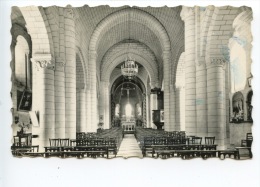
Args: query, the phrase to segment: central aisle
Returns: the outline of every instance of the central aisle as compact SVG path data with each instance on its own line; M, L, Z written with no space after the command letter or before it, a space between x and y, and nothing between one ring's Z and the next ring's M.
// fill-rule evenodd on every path
M123 139L120 146L117 156L118 157L122 157L126 158L133 157L137 157L142 158L143 156L140 148L139 147L135 137L133 134L126 134Z

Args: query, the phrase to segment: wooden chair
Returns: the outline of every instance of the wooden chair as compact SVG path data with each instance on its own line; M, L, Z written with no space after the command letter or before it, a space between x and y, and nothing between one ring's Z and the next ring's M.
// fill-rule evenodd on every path
M215 141L215 137L205 137L205 144L208 145L214 145Z
M50 145L50 147L56 147L60 146L60 139L49 139Z
M70 139L70 146L76 146L77 144L77 140L75 139Z
M201 145L202 141L202 137L192 137L191 142L191 144L197 144Z
M246 139L245 140L241 140L241 147L251 147L253 139L252 133L247 133L246 135Z
M64 147L65 146L70 146L70 142L69 138L64 138L66 139L60 139L60 146Z

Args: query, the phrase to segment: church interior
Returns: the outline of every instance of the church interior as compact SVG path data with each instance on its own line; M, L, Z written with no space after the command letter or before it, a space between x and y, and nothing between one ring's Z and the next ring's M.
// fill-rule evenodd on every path
M252 111L251 62L252 37L251 33L252 9L245 6L238 7L226 6L188 7L184 6L155 8L151 7L131 7L127 6L117 7L101 6L93 7L85 6L75 8L70 6L62 7L55 6L45 7L38 6L12 7L11 16L11 73L12 87L10 93L12 101L12 124L11 151L14 156L47 157L107 158L122 157L151 157L166 158L179 157L186 159L198 157L202 158L217 157L221 158L248 159L253 157L251 146L253 141L252 128Z

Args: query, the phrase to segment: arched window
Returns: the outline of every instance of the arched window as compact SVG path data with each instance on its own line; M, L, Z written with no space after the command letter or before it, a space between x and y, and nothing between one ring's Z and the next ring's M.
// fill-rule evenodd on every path
M252 121L253 120L252 117L252 110L253 106L251 104L253 93L253 91L250 91L247 96L247 103L246 101L247 105L247 119L248 121Z
M243 100L243 96L241 92L238 92L234 94L232 101L232 107L233 105L232 113L233 111L232 116L232 122L239 122L244 121L244 111Z
M118 117L119 117L120 105L118 104L116 104L115 112L115 116Z
M237 91L240 91L244 89L246 84L247 72L247 68L246 64L247 64L246 52L244 48L244 47L238 42L243 40L237 37L233 37L233 38L237 38L236 39L230 51L230 61L231 85L231 89L233 93Z
M19 35L17 38L17 42L15 48L15 76L16 80L20 86L24 86L27 90L27 88L31 88L31 68L29 54L29 48L28 44L26 40L23 36Z
M126 117L131 117L132 115L132 107L128 102L125 107L125 113Z

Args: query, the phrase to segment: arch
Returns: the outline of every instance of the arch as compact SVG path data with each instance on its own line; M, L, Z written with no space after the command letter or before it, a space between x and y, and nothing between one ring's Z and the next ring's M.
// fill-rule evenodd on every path
M117 81L118 77L122 76L121 74L121 70L117 69L114 69L112 73L111 72L110 82L109 89L110 91L113 84L115 81L116 79ZM145 88L147 88L147 83L145 82L148 82L144 80L147 78L149 80L150 80L147 72L145 70L146 74L146 77L145 76L141 76L145 74L140 75L142 74L138 74L137 76L144 84Z
M133 81L129 82L131 81L127 81L128 84L131 84L135 85L139 88L140 92L145 93L146 90L146 86L144 82L138 77L136 77ZM121 75L119 75L111 85L109 89L111 91L109 92L114 92L119 86L125 83L126 82L121 81L123 80L123 76ZM116 85L118 86L115 86Z
M244 98L242 93L241 92L237 92L233 95L232 100L232 107L233 105L232 114L232 121L244 121Z
M83 88L87 87L87 83L88 77L87 69L86 68L87 66L84 59L81 49L77 46L76 47L76 69L77 67L77 63L81 63L82 69L83 71L78 70L82 73L82 78L81 82L83 79L83 83L82 81L83 84L82 87L83 85L82 89ZM76 70L76 74L78 74L77 68Z
M227 11L228 10L234 10L238 11L239 9L240 8L236 8L227 6L222 6L224 7L215 7L213 13L207 35L206 51L205 55L206 59L206 64L208 65L213 64L210 62L216 62L224 65L225 62L229 62L229 47L228 42L229 44L230 35L233 33L232 22L235 18L236 14L232 15L234 18L229 19L228 16L223 16L225 13L222 13L223 10ZM218 22L218 20L226 21L226 23L224 26L220 26ZM228 15L228 13L226 13L226 15Z
M119 64L125 61L125 56L126 58L127 53L122 53L124 54L120 54L120 56L116 56L115 59L110 60L114 63L108 62L106 67L104 66L101 71L102 72L101 76L102 75L101 79L104 80L109 80L111 74L114 68ZM129 53L132 57L133 58L138 62L143 65L151 78L152 81L151 81L153 85L157 83L158 83L158 75L156 78L156 72L154 73L152 68L151 68L149 63L146 59L139 55L134 53ZM103 73L104 72L106 73Z
M127 40L120 42L111 47L106 53L102 59L101 64L101 68L103 64L115 55L121 52L127 52L130 50L131 50L138 53L143 55L150 60L154 70L156 70L157 69L159 65L155 55L151 49L146 45L138 41L134 40Z
M83 57L81 51L79 47L76 47L76 132L86 132L87 128L86 123L87 119L86 114L86 80L85 65Z
M31 74L30 71L29 53L30 53L29 46L26 40L23 36L19 35L17 38L17 42L15 46L15 71L14 69L15 75L16 81L17 81L24 86L27 87L27 85L28 81L30 82L30 75L29 77L27 76ZM30 84L28 86L31 87ZM29 73L28 71L29 69ZM28 78L29 80L27 80Z
M120 63L124 61L128 54L133 58L134 57L139 63L143 65L148 73L152 80L153 85L154 84L158 83L159 79L159 75L158 64L155 56L153 52L145 45L141 43L137 42L127 43L123 42L115 45L111 48L108 51L105 55L102 60L101 67L101 80L109 80L110 75L115 67ZM117 61L114 59L118 59ZM108 67L110 71L108 71Z
M18 24L13 24L11 30L12 38L11 49L12 59L11 63L12 71L12 81L16 82L15 69L16 69L15 64L15 47L17 43L17 38L20 36L22 36L26 41L28 45L29 51L29 58L31 58L32 44L31 38L26 29Z
M45 14L43 7L29 6L27 7L21 7L20 9L26 23L26 27L32 39L32 56L34 56L34 54L50 54L54 57L54 51L52 37L51 30L49 25L48 20ZM32 16L37 21L31 21Z
M177 87L181 87L185 86L185 52L181 53L178 64L176 69L175 78L175 86Z
M141 10L134 8L127 8L118 11L108 16L99 23L92 35L90 41L89 49L93 51L97 50L98 43L98 39L101 38L104 33L111 28L116 25L122 22L125 22L125 20L129 19L129 11L130 13L130 21L135 21L145 25L153 31L154 31L156 36L158 37L161 44L162 49L166 51L170 50L171 47L169 37L165 29L162 25L156 18L149 14Z
M233 28L235 29L234 35L239 35L240 37L242 36L244 37L246 41L235 40L238 42L240 41L241 44L245 44L243 45L246 46L246 44L251 44L252 39L252 35L250 27L251 27L251 22L253 19L252 12L251 8L247 8L246 10L237 15L237 16L234 20L233 24Z
M171 72L172 78L171 77L172 82L170 83L174 84L176 83L176 79L178 71L178 67L180 62L184 63L184 57L185 59L184 50L184 45L180 47L178 51L178 52L175 57L176 60L174 64L172 64Z

